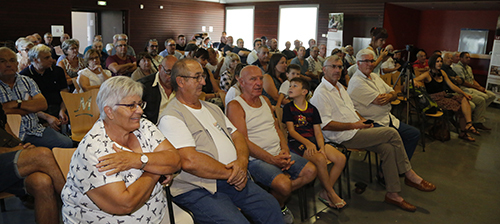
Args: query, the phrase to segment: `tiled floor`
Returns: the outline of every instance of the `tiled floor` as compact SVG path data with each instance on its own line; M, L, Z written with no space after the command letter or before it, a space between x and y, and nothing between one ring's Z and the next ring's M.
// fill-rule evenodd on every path
M314 186L307 189L308 201L308 216L304 223L328 224L343 223L437 223L500 223L500 193L498 189L500 185L500 109L491 107L487 109L488 126L493 128L491 132L482 131L482 136L473 136L478 140L474 143L468 143L457 138L457 134L452 132L452 139L446 142L428 141L425 153L419 146L411 161L415 171L423 177L437 186L437 190L429 193L419 191L403 184L401 195L408 201L418 207L415 213L406 212L394 206L383 202L385 189L376 183L369 183L367 164L362 161L365 153L353 153L351 159L351 184L353 190L355 182L364 182L368 184L366 191L360 195L352 193L352 199L347 199L345 186L344 195L349 206L341 211L330 209L316 199L320 186L317 181ZM34 223L34 212L24 208L16 198L6 199L7 211L1 214L0 224ZM301 223L297 197L295 193L288 204L295 216L295 223Z

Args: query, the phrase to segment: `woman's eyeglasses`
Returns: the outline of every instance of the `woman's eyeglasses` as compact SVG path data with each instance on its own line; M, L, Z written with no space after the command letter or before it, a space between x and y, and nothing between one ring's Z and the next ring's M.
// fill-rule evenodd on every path
M117 106L123 106L128 107L131 111L135 111L139 106L141 109L145 109L147 103L144 100L143 102L128 104L114 104Z

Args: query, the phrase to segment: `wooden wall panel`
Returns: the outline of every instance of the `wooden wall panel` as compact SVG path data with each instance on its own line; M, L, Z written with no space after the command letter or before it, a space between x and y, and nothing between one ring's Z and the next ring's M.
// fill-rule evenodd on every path
M45 32L50 32L51 25L64 25L66 32L71 32L71 2L64 0L52 0L49 5L47 1L27 0L21 1L2 1L2 7L0 7L0 41L10 40L15 41L20 37L29 35L36 32L43 36ZM54 44L59 44L59 38L54 38Z

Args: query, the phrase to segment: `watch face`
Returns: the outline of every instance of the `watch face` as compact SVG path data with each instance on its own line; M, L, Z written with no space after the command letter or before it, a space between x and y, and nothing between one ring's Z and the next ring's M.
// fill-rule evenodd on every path
M146 155L142 155L141 158L141 162L143 163L147 163L148 161L148 157Z

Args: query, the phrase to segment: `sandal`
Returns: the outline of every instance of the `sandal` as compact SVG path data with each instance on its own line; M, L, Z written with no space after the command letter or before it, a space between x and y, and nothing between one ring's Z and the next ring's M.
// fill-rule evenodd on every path
M470 142L475 142L475 139L466 132L468 131L462 131L459 135L458 137L461 139L463 139Z
M344 206L345 208L347 204L342 198L341 202L335 203L332 207L330 204L331 202L329 200L325 199L320 196L317 198L328 207L340 210L344 208Z
M470 132L476 135L480 136L480 134L474 127L472 123L473 122L467 122L466 125L466 132ZM468 129L467 126L467 125L470 125Z

